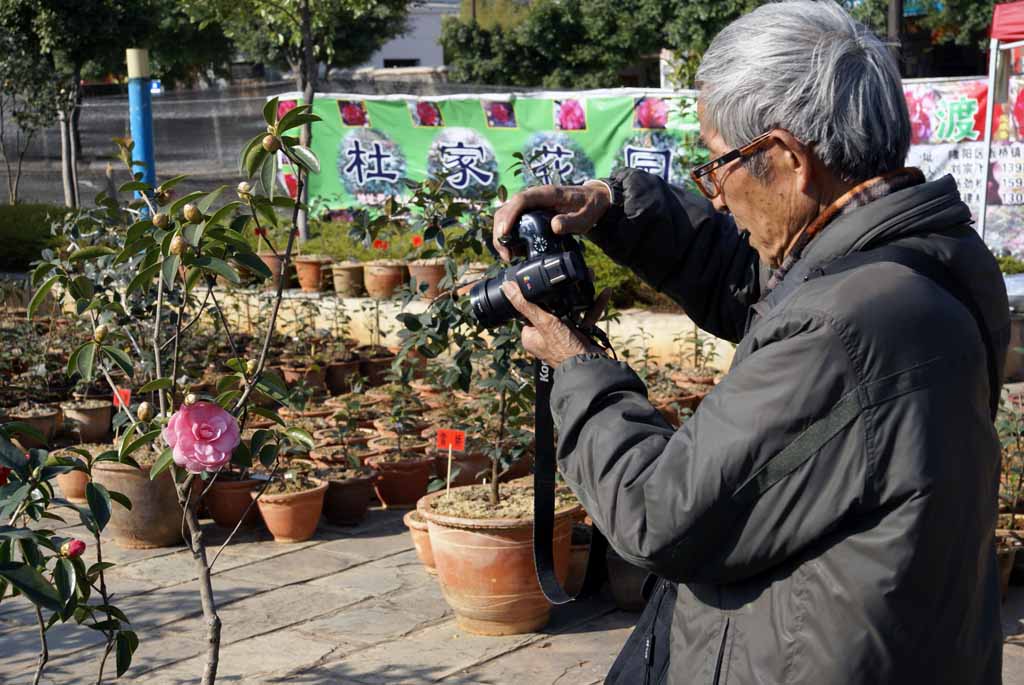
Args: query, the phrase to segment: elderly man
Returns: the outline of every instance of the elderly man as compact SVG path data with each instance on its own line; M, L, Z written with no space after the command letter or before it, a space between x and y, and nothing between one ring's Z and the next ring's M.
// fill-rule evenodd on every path
M556 368L551 403L559 434L559 469L622 557L667 579L651 600L671 622L667 666L645 654L642 669L618 674L618 683L995 684L1001 680L1001 635L993 534L1001 453L990 411L1002 372L1009 330L1006 292L997 265L975 231L952 177L926 183L918 169L903 168L911 133L896 63L879 40L832 2L798 1L766 4L727 27L712 43L698 72L700 132L713 160L693 173L703 197L671 186L655 176L629 168L581 187L539 187L514 196L494 217L497 239L528 209L553 209L555 231L581 234L680 303L701 328L738 344L732 369L677 432L668 427L648 402L643 383L624 363L608 358L576 331L525 300L513 282L504 293L532 324L523 333L524 347Z

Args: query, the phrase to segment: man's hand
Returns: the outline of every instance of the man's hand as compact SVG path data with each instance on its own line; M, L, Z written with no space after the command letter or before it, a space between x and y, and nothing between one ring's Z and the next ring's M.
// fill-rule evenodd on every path
M585 235L602 218L612 201L608 188L602 182L590 181L581 186L541 186L528 189L513 196L497 210L494 217L493 245L503 260L508 261L511 256L507 247L499 242L500 238L508 234L517 223L523 213L534 210L546 210L558 212L552 220L552 229L555 234L576 234Z
M571 327L549 312L525 299L516 281L506 281L502 286L502 291L516 310L530 322L529 326L524 327L522 334L522 342L525 349L532 355L543 360L554 369L567 359L580 354L606 352L579 331ZM611 295L610 289L604 289L597 298L594 305L583 319L583 325L588 328L596 323L606 308Z

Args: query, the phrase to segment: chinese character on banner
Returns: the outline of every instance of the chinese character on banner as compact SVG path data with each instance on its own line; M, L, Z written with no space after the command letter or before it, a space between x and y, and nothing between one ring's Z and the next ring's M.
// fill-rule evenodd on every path
M385 163L390 160L392 155L384 149L381 143L376 141L370 143L370 150L364 149L362 141L355 137L344 153L350 160L343 170L344 174L354 174L358 184L362 185L369 181L380 180L388 182L395 182L400 177L397 172L386 170Z
M448 450L449 448L457 452L461 452L465 450L465 445L466 435L465 431L450 429L438 429L436 436L436 446L438 450Z
M574 155L573 151L556 144L552 145L544 144L533 149L530 158L532 164L531 169L540 183L546 185L556 181L560 183L571 182L571 177L574 171L574 166L572 162Z
M625 160L626 166L639 169L660 176L668 182L671 165L671 151L648 148L639 148L629 146L625 147Z
M453 145L440 145L441 162L445 169L450 174L447 179L448 183L453 187L459 190L464 190L473 180L484 185L490 184L494 178L494 174L476 166L485 160L485 152L483 146L467 145L461 141Z
M938 142L957 142L965 140L977 140L980 134L975 128L975 117L978 112L979 103L976 99L968 97L961 97L941 100L935 112L939 123L933 139Z

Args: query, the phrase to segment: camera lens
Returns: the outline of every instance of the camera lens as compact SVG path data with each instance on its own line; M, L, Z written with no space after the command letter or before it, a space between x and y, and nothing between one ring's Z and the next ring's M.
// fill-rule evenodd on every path
M501 272L498 276L478 282L472 288L470 292L470 301L474 314L482 326L489 328L499 325L515 317L517 312L501 290L501 286L507 277L508 269Z

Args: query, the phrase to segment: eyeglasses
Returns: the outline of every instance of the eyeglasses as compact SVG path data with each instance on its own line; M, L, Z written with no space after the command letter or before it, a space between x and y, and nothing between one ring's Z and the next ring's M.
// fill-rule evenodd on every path
M734 149L692 170L691 177L703 195L709 199L713 199L722 193L720 182L716 175L716 170L735 160L751 156L770 144L773 132L769 131L755 138L745 146Z

